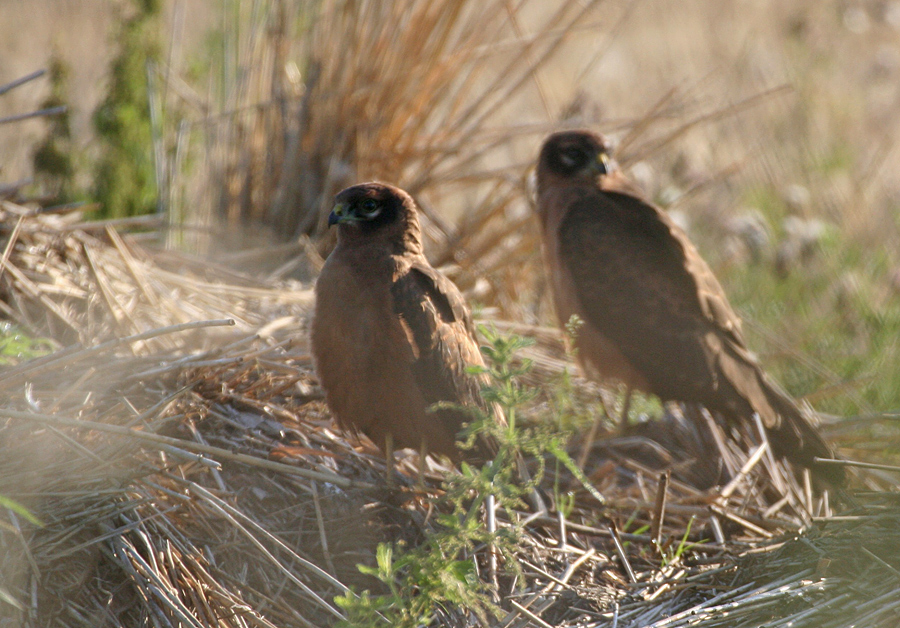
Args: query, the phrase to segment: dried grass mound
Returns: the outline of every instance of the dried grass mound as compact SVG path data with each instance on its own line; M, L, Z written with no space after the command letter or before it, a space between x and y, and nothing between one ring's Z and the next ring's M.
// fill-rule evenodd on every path
M263 282L145 248L109 227L87 229L74 215L45 215L6 203L3 223L8 225L0 281L6 315L31 332L48 336L66 348L2 370L0 494L25 508L8 507L3 515L0 596L0 626L332 626L347 615L333 600L350 587L384 593L383 584L357 571L356 564L373 566L379 541L419 546L438 533L442 471L431 465L421 486L414 454L401 458L397 486L386 486L384 459L368 444L335 430L316 386L304 332L309 292ZM541 491L551 510L482 508L483 525L516 533L515 551L499 560L488 544L469 552L480 581L495 591L497 616L440 604L431 623L448 626L843 626L847 625L894 626L899 601L898 501L877 478L866 480L875 491L849 498L850 509L832 517L834 504L771 456L758 430L729 434L711 418L685 421L689 409L674 408L626 436L605 434L603 422L568 446L574 468L550 462ZM528 380L549 390L567 363L556 336L538 329L541 342L529 350L538 365ZM575 410L596 403L597 389L574 378L565 397ZM524 413L534 424L555 401L543 394Z
M423 211L423 235L436 265L453 265L454 276L466 289L480 280L485 303L519 309L515 296L531 283L517 278L515 264L535 263L536 234L530 227L526 176L535 142L565 118L576 118L578 107L567 107L577 88L547 85L547 65L565 58L580 78L596 67L612 34L605 31L590 40L591 34L620 18L600 0L545 2L399 0L348 2L329 0L311 3L272 2L238 6L224 20L221 58L212 58L209 84L189 86L190 76L180 77L178 60L170 67L158 67L154 78L161 87L150 95L162 115L156 141L160 196L170 227L169 240L221 261L309 278L304 269L290 266L298 238L310 237L311 247L324 257L335 242L326 224L333 196L345 186L368 180L382 180L400 186L414 195ZM587 55L570 45L579 37L589 41Z

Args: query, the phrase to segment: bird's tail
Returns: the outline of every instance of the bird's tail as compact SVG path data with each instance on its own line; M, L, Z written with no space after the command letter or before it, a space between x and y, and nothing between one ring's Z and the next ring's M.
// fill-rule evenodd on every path
M754 358L741 346L731 343L725 345L725 351L720 354L719 364L722 383L726 382L731 385L720 387L722 392L736 393L741 402L732 396L732 408L737 411L742 404L749 404L749 409L758 413L766 429L768 439L774 454L810 469L815 476L835 486L841 486L846 478L843 466L816 463L815 458L833 458L833 453L816 428L809 421L795 401L766 376Z
M767 428L768 438L775 454L784 457L793 462L809 468L813 474L835 486L841 486L845 481L845 472L842 466L817 463L814 458L833 458L834 454L830 446L826 443L817 429L809 421L795 401L769 381L762 374L761 381L763 391L770 406L779 416L781 420L773 427Z

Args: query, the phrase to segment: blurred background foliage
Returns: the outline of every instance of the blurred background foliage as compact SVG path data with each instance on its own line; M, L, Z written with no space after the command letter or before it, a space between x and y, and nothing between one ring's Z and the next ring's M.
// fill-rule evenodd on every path
M158 22L160 7L159 0L136 0L133 14L121 17L115 33L117 52L110 69L109 83L105 97L93 113L93 124L98 144L98 156L93 168L93 184L90 191L91 198L100 203L102 215L113 217L140 215L156 211L158 204L158 178L155 174L153 124L161 113L153 115L150 84L153 78L152 71L159 59L161 34Z
M530 207L530 170L543 135L562 126L590 126L616 139L619 161L644 190L685 226L723 283L767 369L791 391L825 412L855 415L900 409L900 151L900 1L846 0L747 3L739 0L636 1L372 0L165 2L80 3L108 21L108 78L92 101L66 69L80 67L71 47L56 47L50 99L70 102L76 116L90 115L94 128L77 133L65 117L48 122L35 151L36 195L99 201L103 217L160 211L169 223L162 243L272 279L311 279L333 242L324 222L333 193L352 182L377 178L409 188L421 203L429 257L452 276L483 315L553 326Z

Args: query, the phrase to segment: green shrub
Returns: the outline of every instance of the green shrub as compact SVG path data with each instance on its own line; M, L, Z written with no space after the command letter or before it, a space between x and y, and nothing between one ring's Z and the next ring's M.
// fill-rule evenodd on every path
M100 152L94 171L92 195L102 205L101 214L111 217L129 216L150 213L156 210L157 190L153 153L153 141L151 129L151 115L148 94L148 63L159 58L158 23L160 4L158 0L138 0L135 15L123 20L117 40L120 46L119 52L112 65L109 89L105 99L94 113L93 123L98 136Z

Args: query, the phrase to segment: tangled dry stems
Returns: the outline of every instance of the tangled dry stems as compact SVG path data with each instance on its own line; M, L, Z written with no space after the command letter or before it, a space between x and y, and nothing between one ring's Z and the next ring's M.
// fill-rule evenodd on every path
M333 624L344 615L332 599L349 587L378 589L379 583L359 573L357 564L372 565L378 541L418 544L435 532L434 506L443 492L440 467L432 464L421 487L414 454L399 460L399 488L386 487L384 462L371 445L335 429L318 393L305 338L310 291L281 280L293 266L274 269L268 281L139 244L147 235L122 236L120 230L157 228L157 217L88 225L76 213L54 215L3 202L6 243L0 275L3 314L30 332L51 339L59 350L0 372L4 397L0 494L24 505L43 525L9 509L1 531L0 624L14 626L316 626ZM523 33L507 3L436 3L411 0L397 3L361 2L317 16L297 56L311 61L297 85L280 72L289 57L284 39L291 15L254 21L229 53L246 78L226 86L216 106L166 82L203 115L179 128L161 189L170 211L170 244L222 222L264 218L285 235L317 234L331 193L350 180L385 177L410 189L422 199L430 253L466 290L491 277L487 302L506 315L520 311L523 293L534 290L536 240L527 225L527 181L508 175L527 168L498 158L498 147L549 127L542 122L512 124L500 114L524 88L541 90L536 70L600 3L563 2L534 36ZM894 626L898 605L898 508L891 475L866 474L857 479L868 491L835 507L768 453L759 430L724 428L696 408L672 408L621 437L603 427L569 447L587 479L551 467L543 488L554 508L545 514L506 508L493 514L497 526L521 528L521 540L512 558L522 578L496 577L502 615L490 623L499 626L849 625ZM698 123L732 111L701 112L686 123L675 91L650 107L643 119L621 123L623 162L657 151ZM556 331L493 319L492 325L539 338L527 383L552 391L566 370L573 371ZM869 456L898 429L888 418L859 418L827 428L848 451ZM204 130L203 181L179 181L179 167L194 127ZM455 224L430 209L432 201L452 207L446 188L465 184L470 204ZM595 413L600 390L575 378L567 391L578 412ZM481 620L466 609L444 607L433 621L446 626L477 625ZM483 582L495 580L487 547L470 555ZM552 395L542 395L525 413L536 421L550 414ZM404 20L428 37L392 37L395 21ZM485 34L499 29L511 39L484 46ZM184 205L209 208L212 214L179 215ZM306 248L322 253L327 238Z
M195 273L188 257L177 273L178 255L142 247L111 228L85 232L74 215L44 215L4 202L8 239L0 284L9 315L32 333L56 338L65 348L6 369L0 376L4 397L0 494L19 502L44 523L39 527L9 509L3 529L3 625L313 626L334 624L344 614L332 601L348 587L378 589L379 583L357 572L356 564L373 564L376 543L404 541L412 548L433 533L443 470L431 465L424 486L417 486L418 464L411 452L399 461L400 487L386 487L384 461L371 445L334 428L315 383L304 330L310 303L308 289L260 283L208 266ZM897 500L885 481L867 475L869 493L858 495L838 518L832 516L833 505L810 490L789 467L767 455L758 432L729 433L712 420L683 420L694 408L675 408L621 437L599 429L584 464L585 484L563 469L548 472L543 489L557 508L543 514L509 508L495 513L496 525L522 528L515 560L525 580L512 579L501 566L498 591L505 614L491 625L642 626L734 625L746 621L778 625L842 626L847 614L862 614L870 626L887 625L900 602L895 583L898 552ZM529 350L539 367L529 376L549 390L569 363L554 332L533 329L542 342ZM465 609L445 608L435 618L440 625L460 626L479 621ZM596 405L597 388L573 378L571 396L579 403ZM490 579L490 551L481 547L472 557L482 578ZM539 418L554 401L540 396L528 413ZM577 459L584 444L582 437L569 451ZM498 327L525 328L496 320Z

